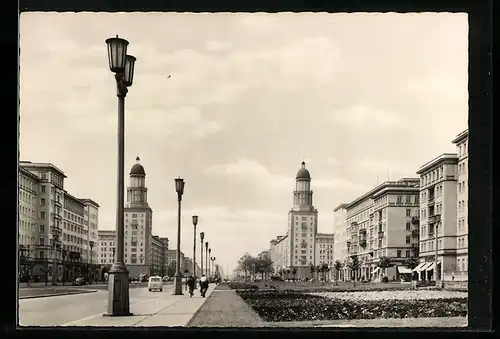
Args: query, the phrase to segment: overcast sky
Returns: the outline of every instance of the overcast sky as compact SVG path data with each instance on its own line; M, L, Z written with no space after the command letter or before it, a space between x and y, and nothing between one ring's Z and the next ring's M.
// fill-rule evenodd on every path
M441 153L455 150L451 142L455 135L467 128L467 73L468 27L466 14L280 14L40 13L23 12L20 20L21 124L21 159L37 162L51 162L66 173L65 188L72 194L97 201L100 205L99 229L115 229L117 157L117 102L114 78L108 67L105 39L118 34L130 41L129 53L137 58L134 82L126 99L126 174L139 154L146 171L149 203L153 211L153 232L170 239L171 248L176 248L176 196L173 179L179 175L186 180L183 208L182 251L192 257L192 214L200 215L198 231L204 231L218 262L226 269L233 270L238 258L247 251L255 255L268 248L271 238L285 233L296 173L304 158L311 173L315 205L319 212L319 232L333 232L333 208L343 202L349 202L383 180L414 176L418 167Z

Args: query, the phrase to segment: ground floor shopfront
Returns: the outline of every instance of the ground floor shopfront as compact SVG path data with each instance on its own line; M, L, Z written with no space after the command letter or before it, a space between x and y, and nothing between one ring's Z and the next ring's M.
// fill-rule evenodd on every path
M47 284L72 283L78 277L83 277L88 282L92 282L97 281L98 275L98 265L85 263L77 261L67 261L51 259L32 259L21 262L19 274L22 281L29 280L33 282L46 282Z

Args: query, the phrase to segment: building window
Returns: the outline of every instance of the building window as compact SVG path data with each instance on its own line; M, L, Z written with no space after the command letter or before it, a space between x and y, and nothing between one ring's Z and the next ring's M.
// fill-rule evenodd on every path
M406 215L407 217L411 216L411 210L410 209L406 209Z
M397 196L397 203L402 203L402 196L398 195L400 196Z
M40 215L41 219L44 220L45 220L45 212L41 212Z
M42 207L45 206L45 200L43 197L40 202L40 203Z
M406 196L406 203L411 203L411 196Z
M41 225L40 226L40 233L45 233L45 229L43 224Z
M406 236L406 244L410 244L411 240L410 236Z

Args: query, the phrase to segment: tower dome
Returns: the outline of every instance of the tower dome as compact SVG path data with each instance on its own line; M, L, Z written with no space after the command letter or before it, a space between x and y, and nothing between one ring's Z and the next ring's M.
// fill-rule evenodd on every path
M296 178L298 180L311 180L311 177L309 172L305 167L305 163L304 160L301 164L301 167L297 173Z
M134 176L146 176L143 166L139 163L140 159L138 155L136 158L137 163L133 165L130 171L129 175Z

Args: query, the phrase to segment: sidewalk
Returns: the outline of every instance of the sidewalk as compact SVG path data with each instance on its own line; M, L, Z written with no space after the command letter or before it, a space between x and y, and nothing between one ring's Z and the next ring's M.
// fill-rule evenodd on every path
M141 295L140 300L131 307L132 316L122 317L110 317L99 314L61 325L64 326L74 326L78 327L87 326L110 327L169 327L186 326L194 315L207 300L214 290L215 285L211 284L206 294L206 298L202 298L199 294L199 290L195 290L195 294L193 298L189 298L189 294L183 289L184 294L179 296L171 294L171 288L165 292L152 292Z

